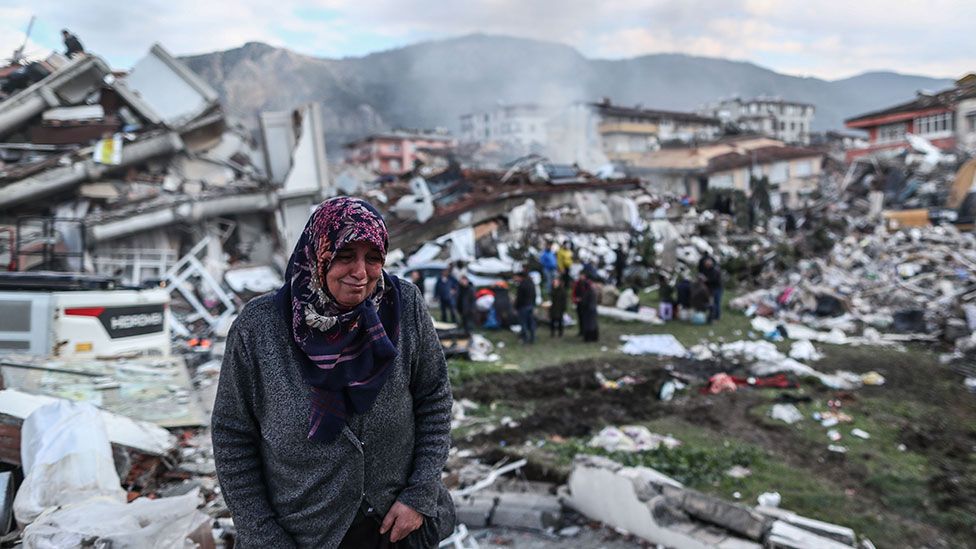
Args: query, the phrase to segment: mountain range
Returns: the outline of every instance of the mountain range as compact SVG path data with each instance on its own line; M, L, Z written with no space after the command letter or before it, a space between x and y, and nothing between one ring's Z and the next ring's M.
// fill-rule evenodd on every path
M675 110L690 110L719 98L769 96L811 103L817 108L812 130L842 129L844 118L909 100L920 90L939 90L953 85L951 80L884 72L870 72L837 81L787 75L748 62L674 54L654 54L619 60L591 59L566 45L512 37L479 34L421 43L359 57L335 59L313 57L255 42L233 49L182 58L218 91L228 114L254 129L260 111L290 109L315 100L322 104L330 154L336 154L342 144L372 132L393 128L445 128L457 130L459 115L491 108L500 102L560 104L609 98L616 104Z

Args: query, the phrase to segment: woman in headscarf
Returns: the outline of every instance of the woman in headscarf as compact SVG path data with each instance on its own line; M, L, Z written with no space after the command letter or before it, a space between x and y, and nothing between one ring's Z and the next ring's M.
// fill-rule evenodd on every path
M454 507L440 476L450 448L451 391L442 350L420 291L383 271L388 239L384 220L369 203L355 198L339 197L324 201L310 218L289 261L284 284L277 292L256 298L243 307L228 336L212 420L212 435L218 478L238 532L237 547L434 547L454 530Z

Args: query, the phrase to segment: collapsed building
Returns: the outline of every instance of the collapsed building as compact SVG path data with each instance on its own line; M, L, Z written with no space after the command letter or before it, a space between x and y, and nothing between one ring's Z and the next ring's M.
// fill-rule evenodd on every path
M280 285L280 267L317 202L340 191L366 197L386 214L391 234L391 268L437 270L459 260L490 285L534 264L543 244L572 241L579 262L591 265L606 279L618 253L627 253L626 283L643 290L653 285L653 274L691 272L705 252L719 259L732 279L752 290L733 304L753 317L754 331L764 337L787 333L811 341L884 345L941 337L965 353L973 353L976 324L976 243L971 234L949 226L896 232L876 223L880 210L900 199L909 206L927 192L905 193L941 178L937 189L962 205L972 187L974 164L956 173L948 160L917 144L915 156L939 168L916 170L885 187L888 165L865 160L833 188L820 151L755 137L728 138L709 145L651 151L633 161L637 179L532 155L504 163L499 170L463 168L446 154L441 164L410 168L400 151L375 151L397 159L397 176L380 181L363 168L346 167L332 180L328 174L320 109L316 105L260 115L261 143L223 116L215 91L158 45L127 74L114 73L98 56L52 57L33 66L27 78L5 83L0 103L0 213L8 239L0 242L0 259L16 274L0 290L16 290L20 301L30 284L51 292L27 307L42 310L44 340L32 339L38 329L32 316L24 337L7 338L0 374L5 388L0 394L0 462L26 468L21 450L32 440L33 412L68 399L99 404L110 460L128 496L152 495L176 505L183 537L232 540L233 525L219 492L206 427L226 331L238 306L250 297ZM580 461L563 502L594 518L658 541L683 546L808 547L831 539L853 547L853 532L772 509L749 509L703 497L652 471L623 471L616 465ZM709 188L753 192L753 178L767 178L772 206L807 207L792 231L783 217L772 215L756 229L738 224L732 215L696 210L682 194L699 200ZM656 323L654 311L624 315L627 301L607 284L599 313L620 319ZM526 524L518 505L493 496L479 512L497 523ZM445 344L474 359L471 349L457 348L458 330L439 325ZM196 498L173 501L191 492L202 496L211 521L196 514ZM539 524L548 528L559 505L546 500ZM64 507L65 515L96 523L80 507ZM69 272L57 277L30 277L42 269ZM600 486L621 485L626 501ZM622 119L604 130L630 132ZM4 309L11 319L26 309ZM491 346L472 350L490 357ZM103 326L108 338L93 336Z
M126 74L114 74L98 56L79 56L69 60L55 54L43 63L48 74L25 88L10 91L0 104L0 159L0 209L8 239L4 240L3 261L17 271L45 269L91 272L119 277L130 285L161 279L186 251L210 234L220 240L209 259L214 262L272 264L277 247L276 234L294 234L293 222L305 223L308 204L314 204L328 189L320 116L314 106L287 114L277 136L266 124L268 151L258 149L252 137L223 117L216 92L158 44Z

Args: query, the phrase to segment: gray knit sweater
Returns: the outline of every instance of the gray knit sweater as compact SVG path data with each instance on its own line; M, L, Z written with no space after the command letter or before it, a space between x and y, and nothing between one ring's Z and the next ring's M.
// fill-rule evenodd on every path
M354 416L336 441L326 444L308 440L309 390L299 371L297 347L291 343L289 330L271 294L256 298L245 306L232 327L227 342L212 419L212 435L218 478L239 534L238 547L337 547L363 501L383 516L397 499L435 523L443 539L454 527L454 507L440 477L449 451L452 396L443 352L422 297L414 285L402 283L399 353L388 379L368 414Z

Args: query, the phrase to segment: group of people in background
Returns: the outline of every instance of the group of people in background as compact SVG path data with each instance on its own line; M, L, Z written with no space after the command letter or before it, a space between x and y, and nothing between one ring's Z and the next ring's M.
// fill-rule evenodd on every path
M439 305L441 321L457 324L468 334L477 326L506 328L516 322L520 325L519 339L525 344L535 344L538 326L535 314L538 297L537 285L527 269L515 275L515 303L510 302L509 287L505 282L498 282L491 288L475 288L461 263L443 269L434 285L434 298ZM598 305L604 281L591 263L577 265L572 242L566 241L559 244L548 242L538 258L542 279L539 287L548 303L548 323L551 338L563 338L570 303L575 306L580 338L587 343L599 341ZM675 278L664 272L658 274L659 316L662 320L684 319L697 324L711 323L720 319L724 286L721 269L714 257L706 253L698 263L695 277L683 272ZM622 246L617 246L615 258L611 266L613 282L622 287L629 257ZM494 303L488 311L478 309L479 299L486 293L493 295ZM421 271L414 270L412 282L424 291L424 280Z
M682 318L697 324L709 324L720 319L724 287L721 269L714 257L706 253L699 262L697 267L698 271L693 280L687 275L681 275L675 284L668 275L661 273L658 277L659 299L659 317L666 321Z
M548 243L538 259L542 268L544 292L548 295L550 304L549 311L550 337L564 337L565 319L570 299L576 307L580 338L587 342L594 342L599 340L599 332L597 316L598 288L594 285L600 279L592 265L584 265L574 281L571 272L574 262L574 252L572 244L567 241L559 245Z

